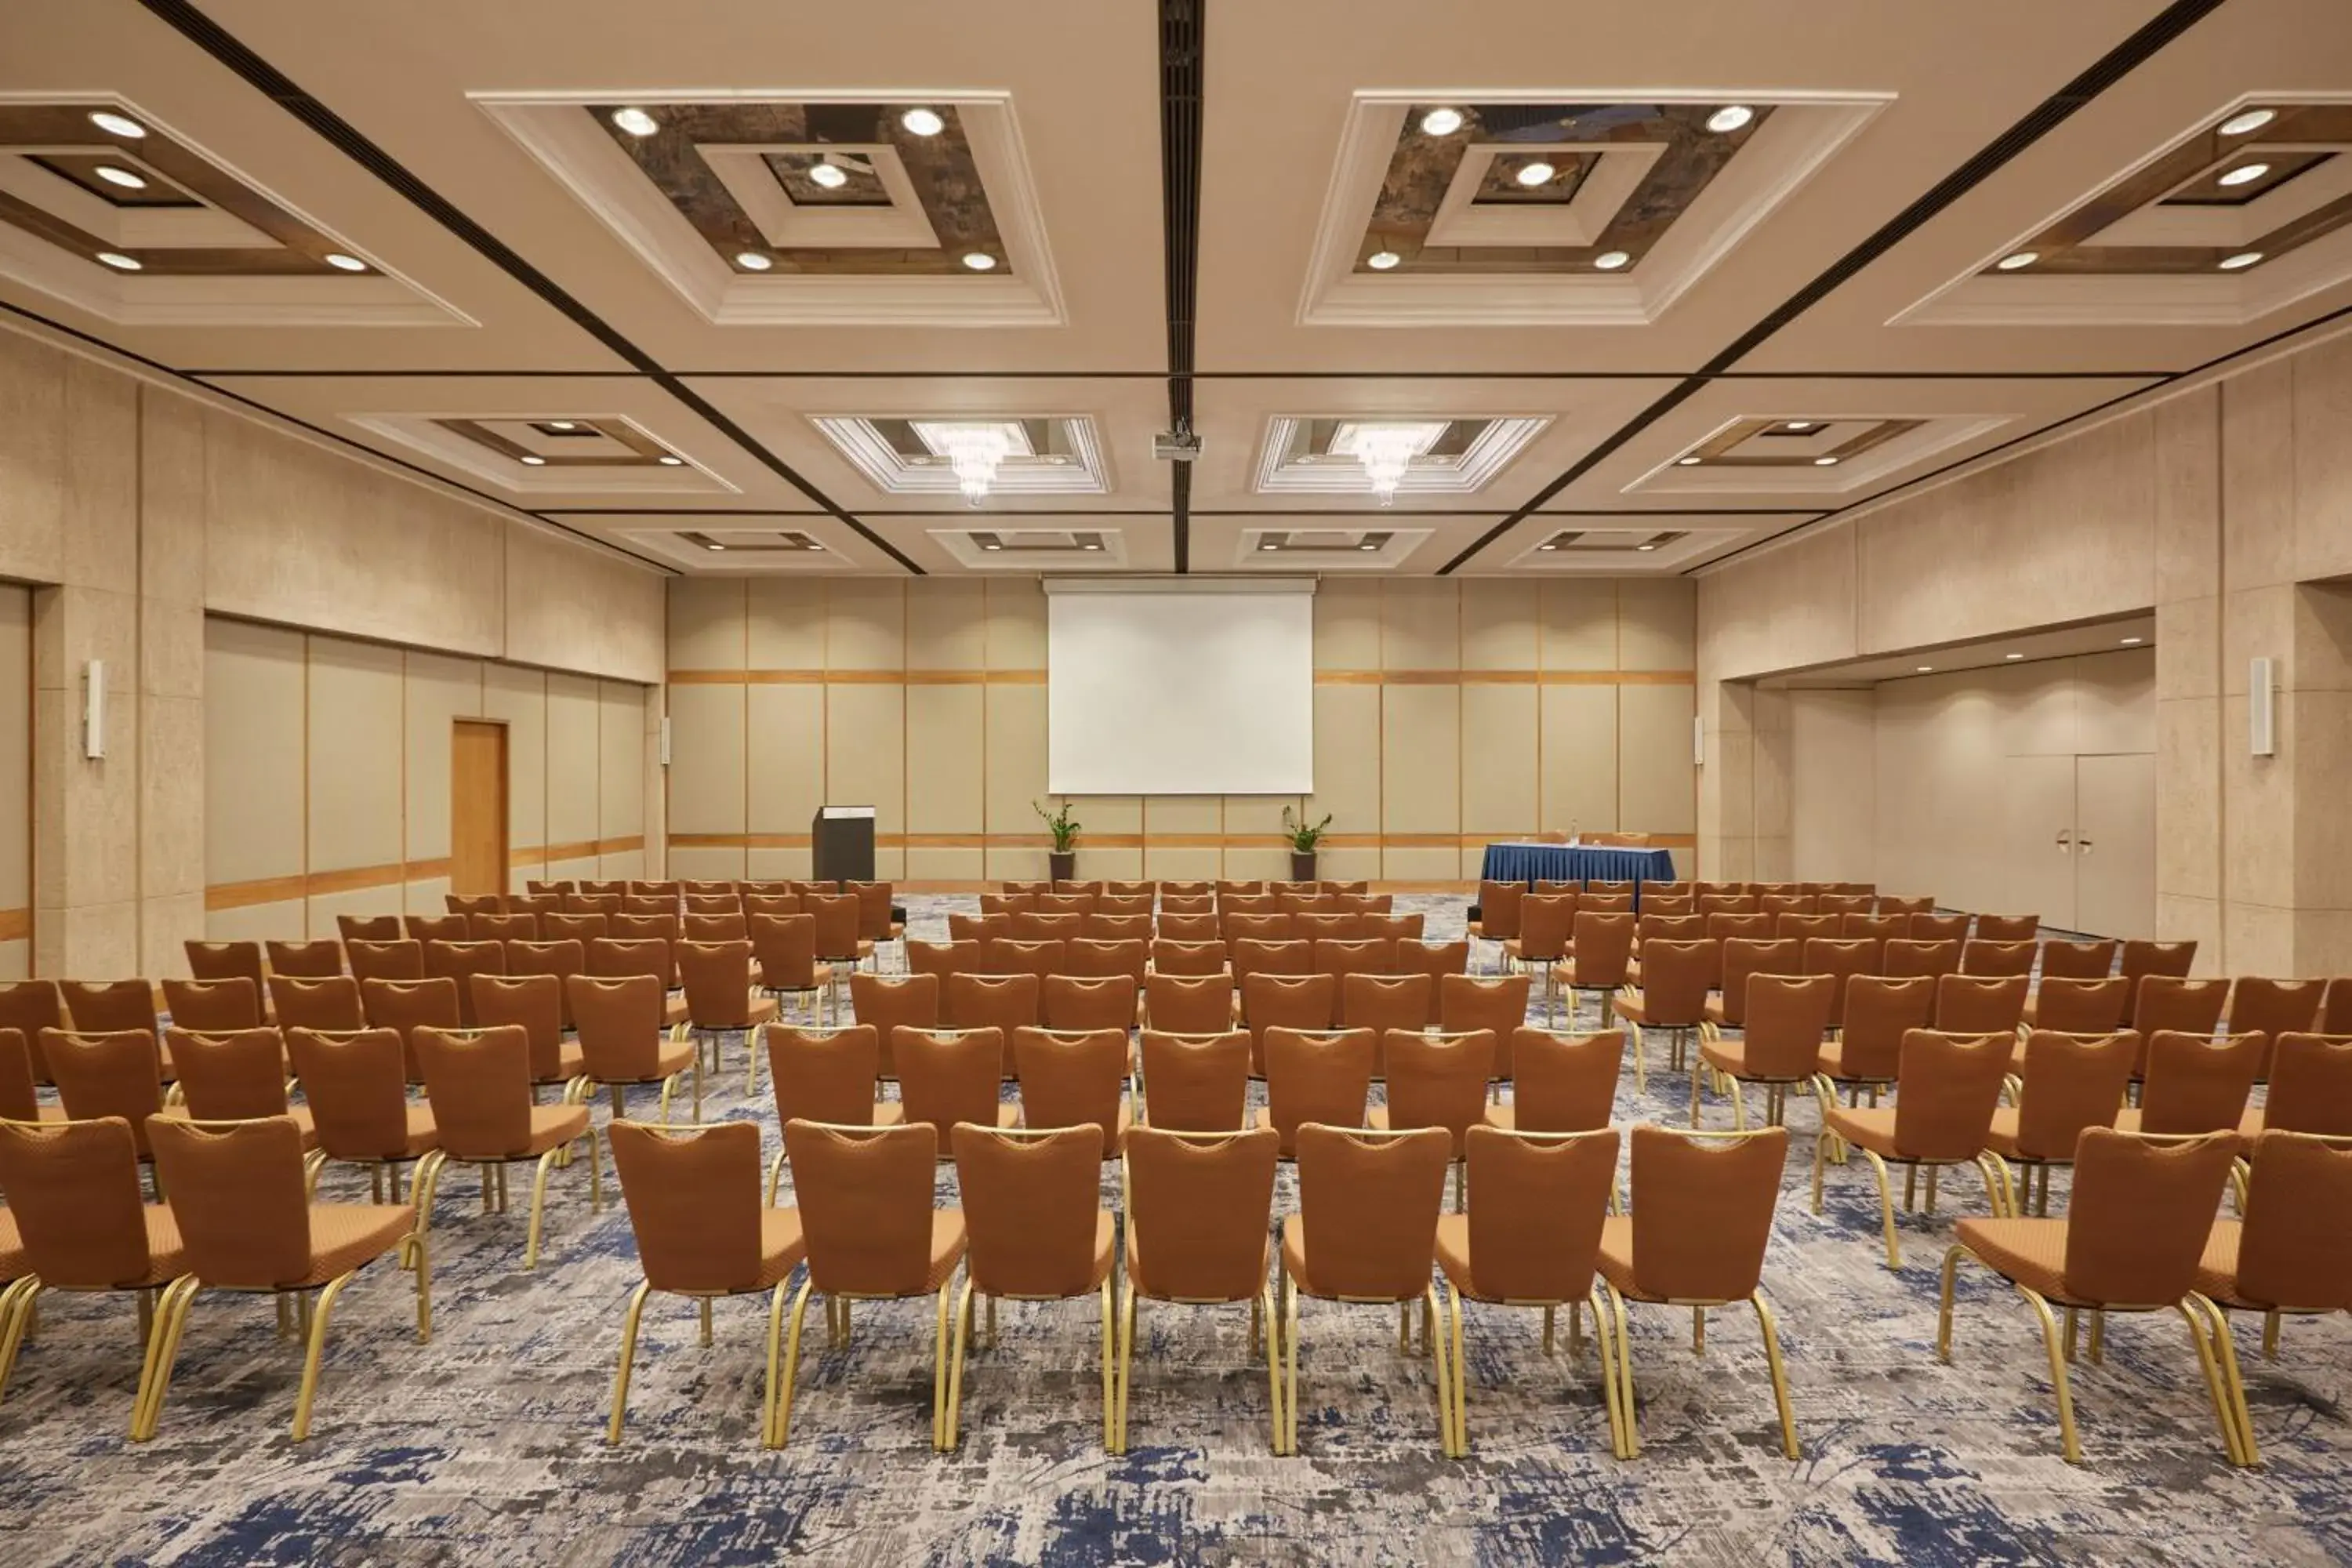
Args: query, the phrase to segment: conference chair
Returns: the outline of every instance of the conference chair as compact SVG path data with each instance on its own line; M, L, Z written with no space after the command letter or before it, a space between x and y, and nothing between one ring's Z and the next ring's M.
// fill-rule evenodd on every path
M1228 943L1234 987L1244 988L1251 975L1262 973L1295 976L1316 973L1313 944L1305 941L1264 942L1243 938Z
M1038 1022L1054 1030L1118 1030L1122 1035L1136 1025L1139 996L1137 982L1126 974L1097 976L1057 974L1045 977L1041 989Z
M457 983L453 979L444 977L411 980L366 979L359 985L367 1024L371 1028L391 1028L402 1037L407 1083L415 1085L423 1083L421 1065L415 1054L414 1031L421 1026L454 1029L465 1026Z
M1669 1069L1683 1068L1686 1044L1705 1026L1711 987L1722 966L1721 951L1717 942L1704 938L1694 941L1654 940L1644 944L1640 989L1629 986L1616 994L1613 1018L1626 1026L1633 1046L1637 1092L1647 1091L1643 1030L1664 1030L1669 1037Z
M646 1298L655 1290L697 1300L705 1348L710 1344L710 1303L719 1298L765 1292L770 1298L767 1340L767 1385L761 1406L761 1442L766 1448L782 1446L775 1429L782 1327L793 1274L805 1257L800 1214L759 1204L761 1131L750 1121L671 1131L617 1119L609 1125L609 1138L644 1277L631 1294L625 1319L606 1443L620 1443L637 1336Z
M2132 1025L2144 1037L2151 1040L2156 1033L2168 1031L2210 1036L2216 1032L2231 990L2231 982L2221 978L2189 978L2152 975L2141 978L2131 1014Z
M1392 968L1396 973L1428 976L1433 983L1441 983L1445 977L1465 975L1469 971L1469 942L1465 940L1444 942L1431 942L1410 939L1395 941Z
M2000 942L1977 938L1968 942L1963 945L1960 971L1963 974L1987 976L2031 975L2034 968L2039 944L2030 940Z
M407 915L403 920L403 933L406 939L423 943L440 942L462 942L468 939L467 917L462 913L437 915Z
M1157 937L1171 942L1191 943L1223 942L1223 923L1213 913L1193 914L1169 912L1164 910L1157 921L1155 929Z
M1893 977L1924 976L1932 979L1960 973L1963 944L1959 940L1932 941L1892 938L1883 944L1881 964L1885 974Z
M425 979L423 942L405 939L380 941L345 939L344 952L352 975L363 984L373 980L411 981Z
M2321 980L2284 980L2242 976L2233 981L2228 1003L2226 1030L2231 1034L2259 1032L2273 1039L2285 1033L2309 1033L2316 1028L2327 983ZM2271 1077L2267 1052L2263 1077L2266 1081Z
M289 1108L286 1054L282 1034L276 1027L250 1026L207 1033L175 1026L167 1034L168 1046L179 1072L180 1103L153 1113L165 1118L203 1121L233 1121L287 1115L295 1121L307 1154L316 1144L315 1122L309 1105Z
M1789 1087L1812 1080L1837 982L1832 975L1755 974L1747 980L1746 1020L1741 1039L1730 1041L1719 1036L1701 1040L1701 1060L1726 1078L1738 1128L1746 1128L1744 1086L1752 1081L1767 1086L1767 1125L1781 1123ZM1691 1073L1690 1126L1698 1128L1706 1072Z
M2145 1058L2140 1104L2119 1109L2113 1125L2118 1131L2190 1135L2224 1131L2237 1136L2253 1085L2268 1051L2268 1038L2256 1033L2217 1037L2210 1034L2160 1029L2143 1035Z
M333 1032L355 1032L365 1026L359 984L347 975L310 978L299 975L273 974L270 978L271 1010L278 1026L285 1029L305 1027Z
M1971 919L1966 914L1912 913L1906 919L1906 937L1914 941L1966 942Z
M214 942L189 940L183 943L192 979L202 981L244 979L251 984L257 998L267 995L267 981L261 944L257 942Z
M1090 1028L1024 1027L1013 1031L1011 1045L1018 1073L1020 1123L1033 1131L1094 1125L1099 1132L1099 1160L1117 1159L1133 1119L1127 1095L1131 1060L1125 1026Z
M505 950L501 941L426 941L424 950L425 976L428 979L448 979L456 984L461 1027L474 1027L470 980L477 973L497 974L505 973Z
M850 977L852 1013L856 1023L873 1026L877 1033L879 1076L889 1079L898 1077L890 1049L893 1029L901 1025L922 1028L937 1027L941 1020L942 982L937 974L922 973L887 976L860 971ZM806 1119L837 1121L841 1118L814 1117Z
M2027 1030L2042 1029L2074 1035L2105 1035L2119 1028L2128 985L2119 975L2096 979L2045 975L2021 1014L2021 1026Z
M1919 1027L1904 1035L1894 1107L1850 1107L1828 1104L1813 1147L1812 1210L1822 1213L1824 1159L1833 1141L1844 1149L1859 1149L1871 1163L1877 1183L1888 1269L1899 1271L1901 1261L1887 1162L1906 1167L1906 1207L1919 1169L1930 1171L1929 1203L1933 1204L1933 1173L1945 1165L1975 1164L1984 1182L1990 1212L1997 1217L2008 1213L2005 1173L1988 1146L1989 1132L2008 1070L2012 1036L2001 1035L1962 1037Z
M1340 979L1335 974L1297 975L1251 974L1241 984L1242 1019L1252 1034L1254 1066L1260 1076L1265 1075L1266 1032L1274 1027L1316 1031L1330 1030L1337 1023Z
M610 934L608 917L599 913L543 913L540 918L541 936L545 941L576 941L584 944Z
M1276 1132L1283 1159L1294 1158L1299 1127L1313 1121L1338 1127L1368 1126L1368 1104L1379 1043L1370 1030L1321 1031L1277 1026L1266 1029L1261 1039L1268 1102L1255 1112L1254 1126Z
M948 977L943 993L942 1021L946 1026L958 1029L995 1028L1002 1032L1007 1044L1002 1076L1009 1079L1014 1075L1008 1045L1013 1029L1040 1023L1042 1016L1042 983L1035 973L1000 973L996 974L957 974ZM941 1126L941 1146L945 1148L947 1126Z
M1938 977L1934 1027L1944 1033L1965 1036L2014 1032L2021 1022L2031 980L2024 974L1980 976L1954 973Z
M1235 1023L1235 992L1223 973L1188 974L1156 973L1148 978L1144 990L1144 1017L1147 1027L1171 1033L1191 1035L1223 1034Z
M1520 935L1522 901L1527 892L1526 883L1482 879L1479 886L1477 903L1467 924L1467 933L1474 949L1481 941L1500 943Z
M396 915L362 916L342 914L335 917L339 937L345 945L355 942L385 942L400 941L404 935L401 917Z
M1420 1031L1428 1027L1432 1019L1433 983L1428 975L1350 973L1340 978L1339 1007L1334 1022L1342 1028L1370 1028L1378 1039L1390 1031Z
M218 1032L261 1027L266 1018L258 989L252 980L239 976L217 980L164 980L165 1012L174 1026L206 1032Z
M1222 975L1229 973L1228 955L1224 943L1219 940L1188 941L1162 936L1150 944L1148 973L1188 976Z
M1928 1028L1933 1019L1936 981L1927 976L1897 977L1861 974L1845 981L1845 1020L1835 1039L1825 1040L1817 1052L1814 1084L1824 1118L1843 1087L1850 1105L1859 1104L1865 1094L1874 1108L1881 1091L1893 1087L1898 1076L1902 1042L1909 1030Z
M1839 919L1836 935L1848 939L1867 939L1882 945L1887 941L1906 939L1907 921L1900 915L1876 915L1857 912L1844 914Z
M2352 1136L2352 1035L2331 1036L2306 1032L2290 1032L2273 1037L2269 1064L2271 1077L2263 1105L2247 1110L2241 1118L2240 1137L2250 1149L2265 1131L2283 1131L2329 1137Z
M1793 938L1801 942L1823 938L1836 938L1840 929L1840 917L1835 914L1813 914L1779 913L1773 917L1773 937L1782 939Z
M1455 1035L1434 1035L1391 1029L1380 1040L1379 1058L1386 1081L1386 1104L1367 1108L1365 1124L1378 1131L1436 1127L1449 1132L1455 1163L1455 1208L1462 1206L1460 1162L1466 1131L1482 1121L1496 1048L1496 1036L1485 1030Z
M128 1124L139 1161L144 1165L152 1161L148 1124L164 1104L162 1045L155 1034L137 1029L99 1033L47 1029L41 1032L40 1051L48 1067L68 1118L78 1122L115 1118ZM159 1200L163 1195L161 1177L151 1171Z
M2040 929L2039 914L2011 915L1997 915L1979 913L1974 921L1974 937L1976 941L2002 943L2036 942Z
M0 1028L0 1121L39 1122L60 1122L68 1119L62 1105L39 1103L31 1057L31 1047L20 1030ZM0 1253L8 1252L5 1216L0 1216ZM17 1278L0 1266L0 1283Z
M678 945L676 955L687 1003L686 1028L697 1041L709 1041L713 1072L719 1070L721 1037L731 1033L742 1036L747 1059L746 1095L756 1094L761 1053L752 1040L755 1030L779 1016L779 1003L755 982L753 948L746 939L711 942L686 942Z
M2124 942L2118 961L2118 972L2131 984L2123 1023L2128 1026L2137 1026L2137 1011L2142 981L2150 977L2186 978L2193 966L2197 946L2195 941L2166 942L2130 940Z
M1575 895L1538 895L1521 900L1519 935L1503 941L1503 966L1507 973L1516 969L1541 969L1544 976L1544 1006L1547 1022L1552 1017L1558 988L1558 967L1566 962L1575 928L1577 900Z
M1882 915L1906 916L1932 914L1936 906L1933 896L1895 896L1879 895L1875 901L1875 910Z
M1794 939L1757 940L1734 937L1721 942L1722 982L1719 994L1706 1005L1702 1043L1726 1028L1745 1028L1748 1013L1750 977L1757 975L1795 975L1801 972L1801 942Z
M2004 1162L2003 1177L2011 1185L2006 1205L2011 1215L2024 1215L2029 1201L2037 1214L2047 1214L2049 1172L2053 1166L2071 1165L2083 1131L2114 1126L2141 1048L2137 1037L2131 1032L2067 1033L2042 1026L2030 1031L2024 1042L2022 1073L2014 1082L2014 1105L1996 1107L1986 1136L1988 1148ZM2009 1164L2022 1168L2023 1184L2015 1186L2006 1169Z
M345 974L343 946L340 941L322 939L318 941L265 942L265 951L271 979L289 978L331 978Z
M137 979L108 982L61 981L58 988L72 1029L87 1034L142 1031L154 1035L160 1026L152 988L147 981Z
M583 1068L574 1096L582 1100L601 1086L610 1090L614 1119L626 1117L625 1090L631 1087L659 1086L660 1121L667 1126L672 1100L681 1079L691 1077L694 1120L699 1122L702 1113L702 1068L700 1053L692 1041L665 1037L666 994L657 976L644 974L604 976L591 974L569 977L565 984L578 1033Z
M899 1072L901 1121L929 1125L944 1140L958 1122L1010 1127L1020 1125L1018 1103L1000 1100L1001 1086L1016 1069L1007 1028L994 1026L920 1029L901 1026L894 1030L889 1050Z
M539 922L537 914L524 912L478 913L468 917L467 932L469 940L504 942L517 941L531 942L539 939Z
M570 1029L573 1025L565 987L569 976L587 973L585 943L573 940L535 942L509 942L505 950L505 978L552 980L559 1029ZM478 1016L484 988L478 983L472 987ZM486 975L478 978L490 981L500 976Z
M2120 944L2113 941L2093 940L2078 942L2052 941L2042 944L2040 973L2043 980L2053 978L2103 980L2113 975Z
M1806 938L1800 961L1802 973L1829 976L1835 981L1828 1026L1832 1031L1843 1028L1845 1016L1845 1000L1853 977L1876 974L1882 963L1879 944L1874 939L1860 938Z
M1587 1131L1609 1125L1625 1045L1624 1031L1616 1028L1590 1034L1559 1033L1523 1026L1513 1032L1509 1047L1513 1071L1511 1100L1486 1108L1484 1122L1499 1130L1529 1132L1564 1132Z
M387 1027L335 1033L298 1026L285 1030L285 1041L315 1132L315 1145L309 1157L307 1173L313 1191L327 1163L352 1163L368 1168L373 1194L399 1200L402 1171L438 1147L438 1128L429 1106L407 1099L406 1047L397 1031Z
M1187 1034L1147 1026L1139 1033L1136 1123L1174 1131L1224 1132L1247 1125L1247 1087L1251 1066L1249 1036L1243 1030Z
M862 1024L835 1028L808 1028L771 1023L761 1029L761 1043L770 1061L773 1094L780 1125L795 1119L841 1125L897 1126L903 1119L901 1104L878 1098L883 1036L874 1024ZM781 1147L768 1168L766 1203L775 1205L786 1154Z
M592 1216L602 1210L602 1178L597 1140L587 1107L567 1100L551 1107L535 1104L529 1030L510 1024L460 1032L426 1028L416 1031L415 1047L425 1069L426 1096L439 1135L439 1146L420 1161L414 1189L420 1235L427 1229L441 1173L449 1161L478 1167L486 1211L505 1212L507 1201L505 1168L515 1162L536 1161L536 1173L529 1210L524 1269L535 1270L542 1228L548 1175L578 1140L588 1142Z
M1601 1022L1605 1027L1611 1021L1612 994L1627 982L1636 921L1631 912L1592 912L1589 897L1575 916L1573 939L1568 960L1557 972L1558 988L1570 992L1572 1024L1576 996L1588 992L1598 994Z
M523 1030L534 1102L539 1087L557 1087L560 1100L571 1101L570 1088L584 1070L584 1058L576 1042L564 1037L562 1005L563 978L552 973L519 975L476 975L472 987L476 1016L481 1028L509 1026Z

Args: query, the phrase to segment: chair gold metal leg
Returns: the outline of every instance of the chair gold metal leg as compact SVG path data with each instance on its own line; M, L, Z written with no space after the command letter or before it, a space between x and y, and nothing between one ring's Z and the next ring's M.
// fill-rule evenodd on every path
M315 1199L318 1179L327 1162L327 1155L321 1151L314 1151L304 1156L303 1163L306 1193L310 1198Z
M786 1331L785 1357L782 1387L777 1395L777 1406L772 1447L782 1450L787 1444L803 1325L811 1286L806 1275L795 1295Z
M1115 1309L1119 1331L1118 1362L1117 1375L1117 1406L1114 1423L1115 1436L1113 1452L1122 1454L1126 1451L1128 1411L1130 1390L1136 1293L1130 1282L1121 1296ZM1278 1452L1279 1433L1276 1439Z
M1825 1151L1828 1141L1832 1135L1825 1125L1816 1137L1811 1167L1811 1213L1821 1215L1823 1209L1822 1191Z
M2274 1310L2264 1314L2262 1350L2263 1360L2275 1361L2282 1322L2282 1314Z
M772 1161L769 1167L764 1206L774 1207L785 1161L784 1152L781 1149Z
M1646 1067L1643 1031L1640 1026L1629 1020L1625 1026L1629 1045L1632 1050L1635 1070L1637 1093L1646 1093Z
M176 1343L173 1332L183 1301L194 1294L198 1284L194 1275L183 1275L173 1279L163 1290L142 1362L128 1436L131 1441L145 1441L152 1434L154 1415L162 1399L157 1369L168 1348ZM16 1309L20 1324L37 1290L19 1299Z
M2074 1415L2072 1398L2058 1322L2045 1299L2029 1288L2019 1284L2016 1288L2036 1311L2042 1321L2061 1425L2063 1457L2068 1463L2080 1464L2082 1456Z
M1689 1121L1692 1128L1700 1126L1702 1089L1705 1075L1701 1068L1695 1068L1690 1077L1689 1110Z
M1284 1404L1281 1373L1281 1339L1275 1296L1263 1285L1256 1300L1266 1319L1267 1328L1265 1348L1269 1386L1269 1408L1271 1418L1271 1451L1278 1456L1285 1452ZM1125 1395L1122 1389L1122 1449L1124 1445Z
M751 1031L746 1030L744 1037L748 1067L746 1092L747 1098L756 1097L758 1092L761 1052Z
M1595 1336L1601 1352L1605 1411L1613 1457L1622 1460L1629 1457L1625 1449L1624 1419L1621 1405L1617 1367L1617 1346L1608 1310L1599 1296L1599 1285L1596 1281L1593 1301L1595 1309Z
M588 1146L590 1171L592 1215L601 1213L602 1198L601 1159L599 1148L599 1137L592 1122L583 1134Z
M1629 1330L1622 1296L1613 1285L1604 1279L1601 1282L1607 1295L1616 1344L1616 1365L1609 1373L1618 1380L1618 1402L1622 1415L1623 1444L1620 1458L1629 1460L1639 1457L1641 1450L1638 1428L1637 1406L1631 1363Z
M550 1150L538 1160L528 1217L525 1269L529 1271L535 1269L542 1230L545 1196L548 1179L559 1150Z
M1115 1371L1114 1291L1111 1279L1107 1276L1099 1288L1101 1328L1100 1357L1103 1405L1103 1439L1107 1454L1116 1453L1114 1430L1116 1384Z
M1780 1418L1785 1456L1791 1460L1800 1459L1801 1453L1795 1428L1774 1318L1764 1294L1759 1288L1750 1298L1758 1317Z
M137 1440L151 1440L160 1423L160 1416L187 1314L202 1287L194 1276L187 1275L173 1282L176 1292L168 1288L156 1323L157 1339L152 1379L143 1411L144 1426L132 1434ZM142 1413L134 1411L134 1421Z
M1937 1201L1939 1167L1934 1164L1926 1166L1924 1213L1930 1215L1934 1215Z
M32 1304L42 1288L37 1277L27 1275L0 1289L0 1398L4 1398L8 1379L31 1315Z
M956 1292L950 1312L948 1339L940 1349L946 1364L946 1395L939 1449L952 1452L958 1445L961 1384L966 1346L970 1337L972 1289L968 1277L960 1292ZM952 1279L940 1291L943 1305L954 1288Z
M1463 1305L1457 1289L1448 1280L1446 1308L1451 1320L1450 1342L1453 1399L1454 1458L1466 1458L1469 1450L1466 1425L1466 1364L1465 1356Z
M413 1232L401 1239L398 1251L403 1267L414 1273L416 1301L417 1342L429 1344L432 1337L431 1267L428 1239L420 1232Z
M1693 1350L1695 1356L1703 1356L1705 1352L1705 1334L1706 1321L1704 1307L1694 1307L1692 1310L1693 1316Z
M299 1443L308 1436L321 1357L333 1306L344 1287L357 1275L355 1270L343 1273L329 1282L320 1295L314 1311L298 1396L292 1429L293 1441Z
M446 1155L443 1151L436 1149L426 1152L420 1159L412 1184L413 1205L416 1212L416 1231L420 1236L428 1233L442 1172L446 1163Z
M1956 1273L1958 1261L1966 1251L1965 1247L1956 1244L1947 1249L1941 1270L1937 1353L1938 1362L1948 1364L1950 1361L1950 1345Z
M1554 1353L1554 1330L1555 1308L1548 1305L1543 1308L1541 1346L1543 1354L1549 1356Z
M641 1318L646 1300L652 1288L649 1281L644 1281L632 1292L625 1316L620 1352L606 1438L607 1445L618 1445L622 1436L626 1398Z
M937 1295L936 1307L933 1428L934 1450L944 1447L950 1364L949 1337L952 1280L942 1286Z
M2093 1365L2104 1365L2104 1348L2105 1313L2103 1310L2093 1309L2091 1319L2091 1328L2087 1351L2089 1360Z
M2237 1421L2235 1397L2229 1388L2210 1338L2210 1326L2202 1296L2192 1295L2175 1305L2189 1331L2228 1456L2233 1465L2242 1468L2251 1464Z
M1876 1179L1881 1204L1883 1234L1887 1254L1887 1267L1892 1270L1900 1270L1901 1261L1892 1200L1891 1180L1884 1160L1874 1152L1864 1146L1861 1150L1872 1166ZM1916 1175L1916 1165L1908 1168Z
M692 1086L695 1120L698 1123L701 1121L703 1115L703 1077L699 1060L696 1060L692 1068Z
M775 1431L777 1396L780 1382L782 1327L786 1303L792 1289L788 1278L778 1282L771 1293L771 1310L767 1336L767 1373L762 1399L761 1446L770 1448L782 1447Z
M2261 1460L2234 1343L2232 1326L2227 1311L2210 1299L2192 1293L2191 1302L2200 1302L2208 1317L2225 1389L2237 1426L2242 1461L2246 1466L2259 1465Z
M705 1295L698 1300L698 1311L699 1343L703 1348L709 1348L713 1342L712 1299Z
M1570 1302L1570 1314L1569 1353L1571 1359L1580 1359L1582 1352L1581 1302Z
M984 1298L985 1307L985 1344L991 1351L996 1348L998 1337L997 1320L997 1298L990 1296Z
M1286 1431L1285 1452L1293 1456L1298 1452L1298 1374L1297 1371L1298 1334L1298 1293L1295 1282L1283 1281L1287 1301L1283 1321L1282 1335L1286 1369L1282 1405Z

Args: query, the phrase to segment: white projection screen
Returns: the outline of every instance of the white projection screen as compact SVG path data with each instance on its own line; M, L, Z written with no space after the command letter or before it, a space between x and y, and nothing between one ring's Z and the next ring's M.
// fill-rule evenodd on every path
M1302 795L1313 790L1312 579L1189 583L1048 579L1048 789L1055 795Z

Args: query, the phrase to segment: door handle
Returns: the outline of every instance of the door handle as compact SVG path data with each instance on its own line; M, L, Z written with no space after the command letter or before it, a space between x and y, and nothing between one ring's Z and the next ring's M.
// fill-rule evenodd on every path
M2081 852L2086 855L2091 852L2093 846L2093 841L2087 838L2079 838L2077 842L2077 847Z
M2054 845L2063 852L2070 852L2073 846L2073 836L2070 830L2061 830L2055 838Z

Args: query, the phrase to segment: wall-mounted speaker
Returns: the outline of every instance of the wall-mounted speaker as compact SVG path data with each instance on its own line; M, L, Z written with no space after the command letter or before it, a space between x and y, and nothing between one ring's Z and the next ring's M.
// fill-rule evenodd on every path
M89 660L85 668L84 754L87 759L102 760L106 753L105 721L106 668L103 660Z
M659 734L659 763L666 768L671 764L671 749L672 743L671 722L669 717L664 716L661 721Z
M2248 687L2251 754L2257 756L2275 755L2275 695L2273 688L2273 660L2269 658L2255 658L2250 660Z
M1692 759L1694 765L1705 765L1705 737L1703 718L1695 715L1692 723Z

